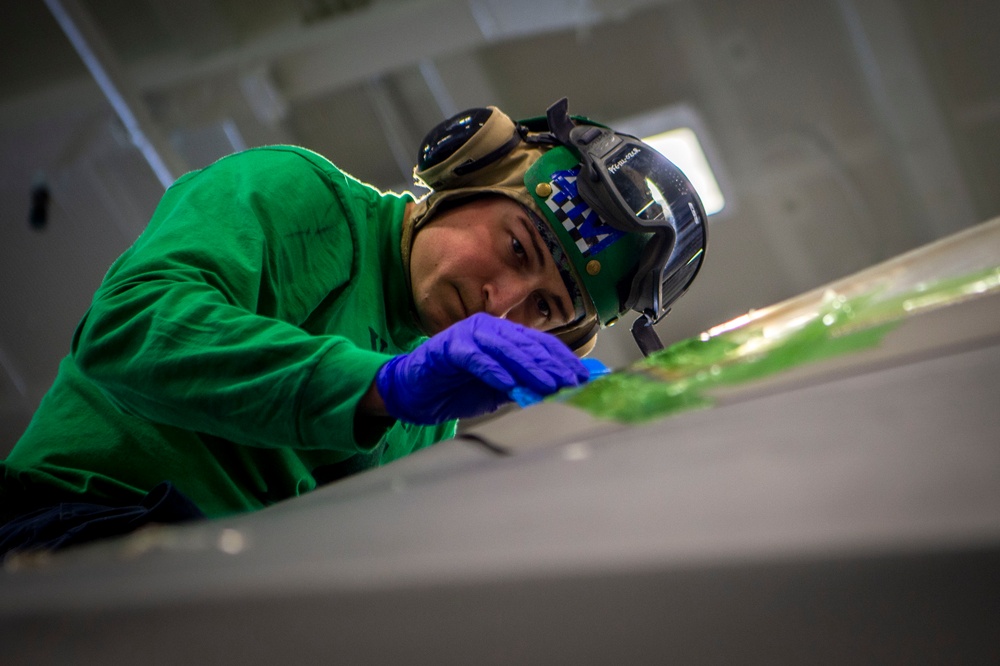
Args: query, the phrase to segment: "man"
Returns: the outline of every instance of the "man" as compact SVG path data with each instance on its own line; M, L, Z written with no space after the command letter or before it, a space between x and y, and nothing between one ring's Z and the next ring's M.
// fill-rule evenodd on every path
M423 198L383 193L355 180L315 153L286 145L245 151L181 178L166 192L143 235L111 267L73 338L71 352L31 423L0 470L0 550L61 547L131 530L146 523L223 516L264 507L362 469L383 464L455 434L455 419L493 412L518 385L543 395L586 381L587 372L575 355L592 349L597 331L631 307L642 313L647 325L659 319L688 285L701 263L704 238L702 206L681 173L643 144L582 119L570 120L564 100L550 108L547 120L516 124L496 108L470 110L442 123L427 136L415 174L432 192Z

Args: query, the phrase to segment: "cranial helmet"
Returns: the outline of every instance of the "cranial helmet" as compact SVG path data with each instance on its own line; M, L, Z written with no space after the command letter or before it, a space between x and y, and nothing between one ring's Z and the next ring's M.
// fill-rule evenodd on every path
M685 292L703 263L707 234L705 209L688 179L675 165L641 140L578 116L568 116L566 98L549 107L546 116L515 122L496 107L469 109L442 122L425 137L414 173L416 181L432 191L414 205L414 229L428 222L443 203L486 194L503 194L521 203L530 214L554 258L577 309L577 319L551 332L582 356L592 350L599 329L613 324L630 308L640 313L631 330L644 355L663 347L651 326L665 317L673 302Z

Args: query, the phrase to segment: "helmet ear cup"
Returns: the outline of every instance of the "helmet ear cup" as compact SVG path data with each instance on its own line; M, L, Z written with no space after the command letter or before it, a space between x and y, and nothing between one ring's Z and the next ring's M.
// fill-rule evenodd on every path
M436 191L477 185L477 174L515 149L522 139L517 126L504 112L492 107L470 109L445 120L430 131L423 141L414 175L418 182Z

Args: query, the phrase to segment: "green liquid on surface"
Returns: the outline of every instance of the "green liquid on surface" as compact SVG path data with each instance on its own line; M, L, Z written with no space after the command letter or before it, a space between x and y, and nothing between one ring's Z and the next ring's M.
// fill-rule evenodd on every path
M755 319L713 336L709 334L679 342L628 367L578 388L563 392L553 398L584 410L599 418L627 423L648 421L692 409L710 407L714 401L708 394L714 388L748 383L801 366L878 347L886 334L914 315L1000 289L1000 268L992 268L963 277L944 279L930 285L922 283L900 290L896 284L890 294L886 284L877 285L871 292L848 298L829 289L812 303L793 303L774 314Z

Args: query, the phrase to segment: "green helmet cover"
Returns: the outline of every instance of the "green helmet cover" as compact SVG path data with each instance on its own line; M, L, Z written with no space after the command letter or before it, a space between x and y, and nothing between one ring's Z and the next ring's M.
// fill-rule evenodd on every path
M621 232L599 221L596 226L583 222L583 216L592 215L591 221L598 219L577 193L574 185L568 193L558 184L576 180L574 171L579 171L579 159L566 147L558 146L547 151L532 164L525 173L524 180L525 187L558 239L575 270L576 277L592 300L602 326L612 325L626 309L623 304L627 296L642 250L652 233L646 234ZM573 214L567 216L563 210L572 209Z

